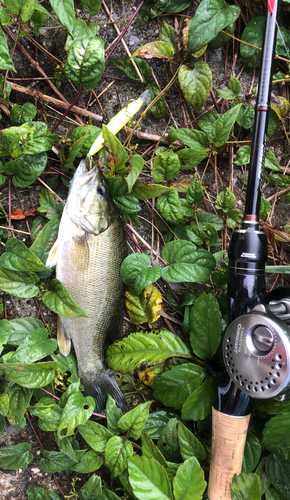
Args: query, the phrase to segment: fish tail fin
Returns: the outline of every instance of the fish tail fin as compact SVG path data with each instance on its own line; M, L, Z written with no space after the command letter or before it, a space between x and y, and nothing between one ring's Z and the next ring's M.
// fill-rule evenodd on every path
M128 409L126 400L118 385L117 381L110 369L105 369L95 374L94 378L89 380L85 377L81 377L81 382L84 387L84 391L86 396L91 396L95 399L96 405L96 412L101 413L105 408L107 399L109 394L115 401L117 406L125 413Z

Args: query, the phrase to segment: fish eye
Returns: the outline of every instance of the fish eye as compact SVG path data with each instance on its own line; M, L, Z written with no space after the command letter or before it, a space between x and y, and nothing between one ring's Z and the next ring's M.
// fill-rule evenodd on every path
M100 184L97 189L97 191L99 195L104 196L106 192L106 189L104 185Z

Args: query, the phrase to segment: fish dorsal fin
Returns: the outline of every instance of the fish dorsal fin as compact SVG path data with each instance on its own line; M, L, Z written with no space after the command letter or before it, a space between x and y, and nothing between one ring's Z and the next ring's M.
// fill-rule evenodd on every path
M71 347L71 341L65 330L62 320L60 316L58 316L57 319L57 336L58 346L61 353L65 356L66 356L70 353Z
M46 262L46 266L50 268L54 267L57 263L57 255L59 247L59 240L57 239L52 247L50 251Z

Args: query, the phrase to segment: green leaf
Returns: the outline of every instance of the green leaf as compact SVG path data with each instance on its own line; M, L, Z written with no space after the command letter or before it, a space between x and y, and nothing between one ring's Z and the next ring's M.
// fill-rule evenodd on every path
M251 46L262 47L265 25L265 17L264 16L260 17L256 17L250 20L243 32L241 39L243 41L251 45L240 43L240 52L243 62L246 66L251 68L260 67L261 59L261 51Z
M49 252L56 240L58 234L59 224L59 220L57 216L54 216L41 230L38 234L35 240L31 246L30 251L34 253L45 265Z
M215 269L216 263L212 254L204 249L196 250L196 246L191 242L183 240L176 240L166 244L162 252L162 257L169 265L161 270L161 274L162 278L169 282L176 283L185 281L186 282L204 282L209 280L210 273Z
M6 364L4 363L0 365L0 370L4 372L7 379L18 384L23 387L30 388L35 388L44 387L50 383L55 377L55 371L57 368L57 363L53 362L42 362L35 364L22 363Z
M150 498L152 500L173 500L173 497L169 480L165 468L161 465L153 458L148 459L147 457L141 456L142 457L136 456L130 458L128 463L129 477L130 483L133 489L134 494L138 499L143 500L146 498Z
M9 399L9 395L5 393L2 393L0 396L0 413L1 417L3 416L7 416L8 414L9 408L9 404L10 400ZM1 429L1 431L0 436L1 436L3 431L2 426L2 418L0 421ZM4 420L4 429L6 424L5 419Z
M80 138L85 137L85 140L78 154L77 153L77 157L81 157L87 155L91 148L91 147L101 132L101 128L91 125L85 125L81 126L78 126L73 132L70 137L70 138L73 142L77 142Z
M31 155L29 154L24 154L16 159L6 163L4 167L6 173L13 176L12 183L17 187L26 187L34 183L37 178L41 175L45 168L47 163L47 153L43 151L43 153Z
M267 476L271 482L274 487L283 495L283 498L290 499L290 471L289 460L285 461L276 455L271 454L267 458L265 464L265 468Z
M132 58L127 57L125 58L120 58L116 59L114 58L110 58L110 61L120 69L125 72L128 77L135 80L140 80L140 79L132 63L132 59L135 62L141 74L145 81L149 79L152 74L152 70L148 63L141 59L136 57Z
M265 159L265 167L275 171L277 171L281 170L280 166L273 152L272 151L268 151L266 154Z
M141 200L154 198L159 196L169 191L172 188L158 184L142 184L138 179L134 184L133 188L133 192L136 194L137 198Z
M95 406L95 402L93 398L89 396L85 398L81 392L77 392L70 395L63 410L58 429L58 435L60 439L74 434L75 427L85 424L92 414L94 410Z
M123 178L119 177L108 177L106 181L112 197L119 213L124 214L132 214L136 213L141 210L138 200L136 196L133 192L129 193L127 184ZM135 185L133 189L134 192Z
M131 289L126 291L126 308L129 315L131 321L135 324L141 324L146 322L153 323L159 319L159 311L161 310L162 298L161 292L156 287L152 285L147 285L142 292L143 293L139 295Z
M134 253L127 256L124 260L121 266L120 271L120 275L125 284L133 288L139 294L147 286L152 283L156 281L160 278L161 268L158 266L149 267L151 264L151 259L147 254L143 253ZM1 257L0 260L1 263Z
M163 427L168 423L170 419L174 418L177 416L174 412L167 409L163 409L150 413L150 414L144 428L144 432L152 439L159 439L162 432Z
M4 346L4 344L6 344L12 332L12 328L10 323L8 320L2 319L4 320L0 320L0 354L2 353Z
M73 37L73 32L75 20L74 4L73 0L49 0L52 7L54 11L58 17L61 23L67 30Z
M290 421L290 413L284 413L283 415L279 415L273 418L267 422L263 431L263 437L262 444L270 451L280 455L283 460L289 460L290 456L290 447L289 449L290 439L289 427Z
M9 422L15 428L21 428L21 426L25 412L30 402L33 393L32 390L22 387L17 384L15 384L8 382L5 387L5 391L9 399L9 408L6 415Z
M216 197L215 208L220 209L225 213L234 208L236 201L234 193L226 186L224 186L219 192Z
M107 158L108 166L111 170L110 175L114 175L114 172L122 174L127 172L127 167L125 167L125 163L129 160L129 156L125 149L115 135L111 132L107 126L103 124L102 129L103 136L104 140L104 146L110 155Z
M25 103L22 107L17 104L14 104L10 112L10 118L13 125L21 125L27 122L29 122L33 120L37 113L37 110L35 106L31 103Z
M174 50L171 44L161 41L153 41L155 42L150 42L140 47L133 53L132 57L138 56L142 58L148 59L155 58L161 58L172 59L174 55Z
M120 500L120 497L118 496L113 492L105 488L104 488L102 492L102 496L101 500Z
M195 457L201 461L205 460L206 456L206 450L200 442L188 428L179 421L178 428L178 439L180 448L180 452L184 461L191 457Z
M151 404L151 400L147 402L139 405L137 407L123 415L118 422L118 427L124 431L130 431L129 436L136 440L140 438L142 432L149 415L149 408Z
M197 389L204 379L205 373L203 369L196 365L192 364L182 364L172 368L171 370L165 372L153 382L153 396L160 401L166 406L172 407L176 409L181 409L186 400L195 389Z
M62 410L50 397L44 396L40 401L33 406L29 410L31 414L36 416L40 419L38 423L40 428L45 431L56 431L58 428L60 420L62 414Z
M91 473L97 470L102 466L104 462L104 458L95 451L91 450L90 450L84 455L83 455L77 464L71 466L71 470L73 470L80 473L86 474Z
M65 62L65 71L67 78L72 80L73 82L82 84L85 90L92 90L97 84L101 77L104 70L104 41L98 37L92 38L85 34L82 38L77 38L72 44L69 50L67 59Z
M250 159L251 147L249 146L242 146L238 149L237 153L235 161L234 159L234 164L239 165L245 165L250 163Z
M115 435L119 435L120 433L119 426L118 428L118 423L119 419L123 416L123 413L121 409L117 407L115 400L109 395L108 396L108 397L106 405L106 410L107 424L109 431Z
M80 500L100 500L102 493L102 485L101 478L100 476L92 475L89 479L82 487L79 492L79 496Z
M6 245L6 253L2 254L0 258L0 266L4 268L12 271L35 272L47 271L49 270L33 252L29 249L26 246L23 242L15 238L12 237L7 240Z
M143 433L141 436L142 449L142 453L145 457L149 458L153 458L166 468L167 468L168 464L161 452L158 448L153 442L151 438L149 437L147 433Z
M274 174L272 175L266 175L265 177L266 181L272 184L279 189L285 189L289 187L290 183L290 179L287 175L287 177L283 174Z
M167 193L159 197L157 201L156 208L166 220L174 224L183 223L183 216L182 209L179 197L178 192L171 188Z
M63 452L49 451L42 448L42 455L43 457L40 462L40 465L44 472L51 473L59 472L68 468L76 464L77 462L69 457ZM77 460L80 460L82 456L86 453L86 450L76 450Z
M25 492L28 500L60 500L60 498L58 495L51 491L47 491L46 489L40 487L36 487L29 484L26 489Z
M3 359L5 363L19 363L23 362L28 363L33 363L49 355L54 352L57 348L57 339L47 339L48 335L48 331L44 328L38 328L31 333L23 340L19 346L16 351L12 351L5 355Z
M167 180L171 180L178 175L181 167L181 164L178 155L172 151L167 151L162 153L159 155L155 156L153 163L153 168L152 173L153 177L156 182L161 182L165 179Z
M16 72L13 62L11 58L10 59L9 51L5 35L1 27L0 28L0 69L3 70L8 70L10 69Z
M0 469L17 470L26 467L33 459L33 455L28 451L31 449L31 445L25 442L19 444L2 447L0 449Z
M106 361L109 367L114 371L133 374L140 366L146 364L151 365L164 362L167 359L174 357L191 358L189 351L183 342L177 337L167 330L159 330L148 333L134 333L123 339L109 346L106 352Z
M271 487L269 489L265 490L265 496L266 500L285 500L285 497L281 495L278 491Z
M130 171L126 178L125 179L127 183L128 188L128 192L131 193L132 189L142 170L144 165L144 161L142 157L140 155L136 154L131 157L130 162Z
M214 124L214 137L213 141L216 147L219 147L225 144L226 141L228 141L230 133L239 114L242 105L241 103L231 108L217 119Z
M155 104L151 106L150 110L157 119L159 119L163 118L166 114L166 106L164 98L161 96ZM148 95L146 100L147 104L150 104L152 100L160 94L160 90L158 85L154 82L147 85L146 90L148 90Z
M243 472L249 473L253 471L257 466L260 460L262 448L259 440L257 436L251 432L248 432L245 447L243 459Z
M197 146L198 145L205 147L208 145L208 140L206 135L203 131L192 129L185 129L181 128L179 129L174 130L177 138L186 144L189 148L193 148Z
M181 89L188 104L195 109L200 110L204 105L209 95L212 84L212 75L211 70L207 63L203 61L197 61L195 64L193 69L188 68L186 65L182 65L178 73L178 78Z
M77 429L83 438L92 449L98 452L104 452L108 441L113 435L107 428L97 422L89 420L85 424L77 426Z
M19 272L10 271L0 267L0 289L14 296L24 298L30 298L34 297L39 294L39 289L34 284L39 281L38 276L34 273L24 275L23 273Z
M150 0L145 0L144 4L141 8L138 14L137 19L134 26L136 28L138 27L151 18L157 16L163 12L167 6L168 2L168 0L156 0L158 1Z
M89 12L91 16L95 16L99 12L102 2L102 0L81 0L82 8L84 10Z
M46 292L43 296L43 303L51 310L57 314L68 317L89 317L72 299L68 291L64 285L57 279L52 279L50 285L52 291Z
M64 207L64 203L59 199L57 195L51 193L46 189L40 189L39 194L39 199L40 205L37 209L39 212L46 213L46 217L49 219L53 219L55 215L61 215L63 211Z
M212 358L217 349L221 339L221 314L219 310L219 307L212 294L203 292L191 307L190 312L189 324L190 326L190 339L193 350L196 355L201 358Z
M105 453L105 464L110 470L112 478L119 476L128 466L128 458L133 455L133 447L130 441L123 441L123 438L118 436L113 436L108 442L106 446Z
M34 329L43 328L43 324L40 320L33 318L27 317L29 318L18 318L10 321L9 323L12 329L11 337L10 335L9 340L9 344L18 346Z
M193 146L193 147L185 149L179 150L177 154L182 165L181 164L181 169L191 169L197 166L202 160L208 156L208 154L205 148L197 143Z
M160 41L163 41L168 43L171 44L174 50L174 54L178 52L178 48L177 43L175 38L176 32L174 28L163 20L161 24L160 33L159 32Z
M203 191L202 189L202 185L198 178L198 174L196 173L195 173L192 180L190 185L187 191L186 196L187 201L191 204L196 204L198 205L203 203L204 199Z
M247 474L243 472L238 476L235 474L233 478L232 484L230 485L232 500L257 500L261 498L260 493L261 495L260 486L260 478L256 474L250 473L252 474Z
M235 21L238 17L240 13L240 8L233 5L227 7L225 0L202 0L197 9L190 27L188 42L188 52L194 53L198 51L207 44L224 28Z
M56 355L51 355L52 359L57 362L61 373L68 376L68 381L72 383L78 382L77 363L76 358L70 354L66 356L60 353Z
M185 402L182 409L182 418L186 420L201 420L205 418L210 414L212 406L215 400L216 396L216 386L209 378L203 382L203 384L191 394Z
M175 477L173 481L173 489L176 500L201 500L203 497L203 493L206 487L206 482L204 479L204 473L200 466L198 461L195 457L191 457L186 460L178 469Z
M181 461L180 449L179 445L178 436L178 422L177 418L172 418L163 428L159 437L157 445L162 452L166 460L178 462Z

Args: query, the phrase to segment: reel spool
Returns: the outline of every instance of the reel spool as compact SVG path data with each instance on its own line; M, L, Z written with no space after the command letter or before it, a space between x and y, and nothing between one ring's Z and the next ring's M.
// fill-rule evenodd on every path
M227 372L231 379L238 388L253 398L260 399L276 398L285 399L285 394L290 388L290 328L286 323L290 316L290 299L274 301L267 305L259 304L250 312L235 319L226 331L223 344L223 356Z

